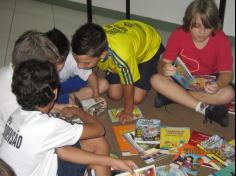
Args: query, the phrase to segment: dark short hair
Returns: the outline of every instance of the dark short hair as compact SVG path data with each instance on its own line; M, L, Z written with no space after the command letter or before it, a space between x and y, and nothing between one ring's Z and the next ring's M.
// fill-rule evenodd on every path
M15 67L12 80L12 91L16 96L17 101L22 108L22 109L27 110L34 110L38 108L36 107L44 107L54 100L55 99L55 95L53 91L58 88L59 82L59 80L57 72L54 65L48 61L37 60L33 59L27 59L27 60L21 63Z
M203 23L204 27L208 28L212 28L214 29L213 33L214 32L221 29L221 22L219 16L219 12L217 7L214 1L212 0L194 0L194 1L190 3L185 12L185 15L183 19L183 28L187 33L190 29L190 28L194 26L194 22L197 14L199 14Z
M98 57L106 50L107 46L107 40L105 32L102 27L97 24L91 23L87 23L83 25L77 30L76 31L72 37L72 41L71 44L72 48L72 52L78 55L89 55L94 57Z
M0 176L16 176L16 175L11 167L4 161L0 158Z
M16 40L12 54L12 64L15 66L24 61L30 58L33 58L39 60L47 60L54 64L60 63L64 62L63 61L56 47L43 33L35 31L36 30L30 30L25 32Z
M52 42L57 48L61 56L65 59L66 59L69 53L70 48L70 44L68 39L67 38L64 33L62 33L59 29L55 28L51 29L53 30L50 30L44 34L52 41Z

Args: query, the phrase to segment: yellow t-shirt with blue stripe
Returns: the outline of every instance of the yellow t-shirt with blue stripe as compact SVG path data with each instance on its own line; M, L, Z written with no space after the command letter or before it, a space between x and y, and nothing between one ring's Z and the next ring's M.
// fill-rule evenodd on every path
M161 38L157 31L151 26L138 21L130 20L122 20L110 25L105 25L104 28L107 37L108 43L108 57L99 61L98 66L101 70L113 72L118 74L121 80L121 84L132 84L140 79L140 74L138 68L138 64L148 61L155 55L159 48L161 43Z

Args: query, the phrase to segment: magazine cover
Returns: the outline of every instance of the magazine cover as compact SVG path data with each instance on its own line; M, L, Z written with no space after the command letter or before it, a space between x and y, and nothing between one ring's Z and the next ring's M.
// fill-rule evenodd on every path
M136 121L135 137L135 141L138 143L148 143L159 144L160 142L160 120L158 119L140 119Z
M176 74L172 76L173 78L174 79L179 83L186 89L190 88L189 87L189 83L193 78L192 74L191 74L186 66L183 62L178 56L174 64L174 66L175 66L177 70L176 69Z
M188 127L161 127L160 130L160 148L162 149L169 150L170 155L171 154L174 154L178 152L178 150L176 150L184 144L188 143L188 142L190 138L190 128Z
M135 170L135 172L134 170L135 174L145 176L156 176L156 174L155 165L151 165L149 166L143 167ZM122 173L115 176L134 176L131 174L126 172L124 173Z
M213 176L235 176L235 162L232 163L225 167L220 170L220 171L213 173Z
M178 149L178 153L174 156L173 161L175 164L179 165L179 168L183 171L188 174L190 174L194 176L198 173L201 166L203 162L202 158L206 153L202 150L197 147L189 145L190 144L185 144L180 148Z
M178 82L180 84L186 89L198 91L204 91L205 89L206 84L209 83L214 84L216 80L216 76L210 75L203 75L193 76L188 69L182 60L178 57L175 62L174 65L175 66L177 70L175 75L172 76L172 78Z
M201 143L201 142L210 138L210 135L197 131L193 131L191 134L191 136L188 142L188 144L192 145L193 146L198 146L196 145Z
M156 167L156 175L159 176L188 176L188 174L187 174L180 169L179 167L180 166L174 163L172 163L168 165L160 166Z
M155 162L158 161L165 159L170 157L172 155L167 154L164 152L163 151L163 150L155 148L151 148L153 149L150 149L140 153L139 154L141 158L146 164L150 164Z
M124 138L123 134L128 133L126 132L131 132L135 130L135 124L127 124L123 125L119 125L113 126L114 136L115 134L116 140L117 142L122 155L122 156L126 156L137 155L138 153L138 151Z
M150 149L154 148L158 149L160 148L159 144L155 144L141 143L137 143L135 140L135 132L133 131L129 131L131 132L124 133L123 135L126 140L140 153L141 151L141 153Z
M208 139L204 141L203 141L198 145L197 146L202 149L206 152L208 157L214 160L216 160L222 164L222 166L226 166L234 160L235 156L235 150L234 146L233 146L224 140L224 139L217 135L213 135Z
M80 103L83 109L87 112L92 115L98 115L105 110L102 104L104 103L104 100L102 99L98 101L97 101L93 98L88 98L90 99L81 100Z
M108 114L112 122L112 123L119 122L119 119L117 118L117 114L123 110L123 108L115 108L113 109L108 109ZM141 119L139 118L144 118L142 113L139 107L137 106L135 106L133 111L134 119L132 120Z
M215 84L216 80L216 76L212 75L201 75L197 76L194 76L192 80L189 82L188 89L198 91L205 91L205 88L207 83L211 84Z

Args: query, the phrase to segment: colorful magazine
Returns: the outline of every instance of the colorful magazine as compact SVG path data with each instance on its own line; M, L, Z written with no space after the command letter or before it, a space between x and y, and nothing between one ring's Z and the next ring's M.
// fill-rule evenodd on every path
M138 143L142 143L159 144L160 142L160 120L158 119L140 119L136 121L135 137L135 141Z
M180 166L174 163L172 163L168 165L160 166L156 167L156 175L159 176L188 176L188 174L187 174L178 167Z
M135 124L127 124L123 125L119 125L113 126L114 135L115 135L117 143L118 143L120 151L121 151L122 156L126 156L137 155L138 153L138 151L124 138L124 134L130 132L134 131L135 129Z
M146 164L150 164L163 159L169 158L172 155L167 154L164 152L163 151L163 150L155 148L151 148L153 149L150 149L141 153L139 153L139 154L141 158Z
M181 170L188 174L194 175L194 176L198 173L201 166L203 162L204 161L200 158L202 157L206 154L205 152L197 147L189 145L190 144L185 144L180 148L179 147L178 152L173 159L173 162L178 165Z
M174 154L178 152L178 148L182 146L184 144L188 143L188 142L190 138L190 128L188 127L161 127L160 132L160 148L162 149L169 150L170 155L171 154Z
M175 62L174 65L177 69L176 74L171 77L178 82L180 84L186 89L198 91L203 91L205 90L205 86L207 83L214 84L215 84L216 78L216 76L210 75L203 75L193 76L188 69L182 60L178 57Z
M197 146L202 149L207 153L207 156L213 160L217 160L217 161L222 164L218 167L223 167L228 165L229 164L234 161L235 155L235 147L230 144L225 140L219 136L217 135L213 135L208 139L204 141L203 141L198 145Z
M235 176L235 162L232 163L227 166L223 168L219 171L215 173L213 173L213 176Z
M148 166L137 169L134 171L136 175L149 176L156 176L156 174L155 165L151 165L149 166ZM134 176L130 173L127 172L123 173L116 175L117 176Z
M137 143L135 140L135 132L133 131L129 131L131 132L124 133L123 135L126 140L140 153L141 153L150 149L154 148L158 149L160 148L159 144L155 144L141 143Z
M207 139L209 139L210 135L200 132L196 131L193 131L191 134L191 136L188 142L188 144L189 144L193 146L197 146L197 144L199 144L203 141Z
M108 109L108 113L110 118L112 122L112 123L119 122L119 119L117 118L117 114L121 112L123 109L124 108L114 108L112 109ZM133 111L134 119L132 120L141 119L139 118L144 118L142 113L139 107L137 106L135 106Z

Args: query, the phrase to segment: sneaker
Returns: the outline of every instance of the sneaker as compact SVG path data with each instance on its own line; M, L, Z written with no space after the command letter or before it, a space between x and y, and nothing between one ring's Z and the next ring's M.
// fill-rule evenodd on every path
M157 108L159 108L166 105L173 103L173 101L172 101L166 97L158 93L157 94L154 100L154 106Z
M210 122L214 121L219 124L223 127L228 127L229 123L228 113L226 108L222 105L218 105L214 106L215 105L210 105L206 108L205 115L205 121L207 122L209 118Z

